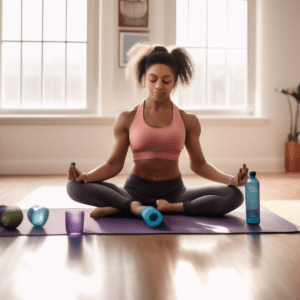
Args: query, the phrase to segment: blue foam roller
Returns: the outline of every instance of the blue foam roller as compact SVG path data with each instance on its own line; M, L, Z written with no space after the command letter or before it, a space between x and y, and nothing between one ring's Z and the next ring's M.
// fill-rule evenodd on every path
M29 220L33 225L37 227L41 227L44 226L48 219L49 215L49 209L38 205L35 205L28 210L27 215Z
M159 226L163 219L161 213L156 209L150 206L146 206L142 211L141 216L150 227L154 227Z

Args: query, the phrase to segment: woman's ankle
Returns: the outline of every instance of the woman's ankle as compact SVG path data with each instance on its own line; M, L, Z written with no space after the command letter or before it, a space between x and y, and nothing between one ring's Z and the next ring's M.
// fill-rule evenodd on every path
M121 211L117 209L112 207L99 207L97 208L91 212L90 217L94 218L98 217L103 216L114 214L119 212Z
M132 213L136 215L141 217L141 214L142 210L146 207L141 205L143 204L139 203L141 202L136 201L132 201L131 204L130 209Z

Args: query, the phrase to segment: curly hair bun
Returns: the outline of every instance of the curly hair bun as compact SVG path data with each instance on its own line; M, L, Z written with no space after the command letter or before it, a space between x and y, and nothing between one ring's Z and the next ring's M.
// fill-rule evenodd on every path
M157 46L155 47L153 52L164 52L168 53L168 50L164 47L161 46Z
M128 51L127 55L129 59L125 71L125 75L127 80L132 80L134 84L134 92L143 91L146 72L147 58L152 54L158 52L168 53L174 56L176 60L178 69L178 74L173 87L172 93L175 93L179 80L182 85L189 86L194 77L194 63L192 58L189 54L187 50L182 47L178 47L177 45L173 45L165 47L160 44L154 44L142 42L135 43Z

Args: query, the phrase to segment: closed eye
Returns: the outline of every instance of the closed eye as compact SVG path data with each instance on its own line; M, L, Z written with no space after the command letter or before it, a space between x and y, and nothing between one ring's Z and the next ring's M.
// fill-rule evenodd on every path
M169 84L171 82L164 82L165 84ZM149 81L154 82L156 81L151 81L151 80Z

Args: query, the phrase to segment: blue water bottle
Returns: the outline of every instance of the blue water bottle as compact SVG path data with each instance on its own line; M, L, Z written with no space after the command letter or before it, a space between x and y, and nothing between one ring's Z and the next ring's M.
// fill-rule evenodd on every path
M256 177L255 179L256 174L255 170L250 172L250 177L245 185L246 203L246 213L247 223L250 224L259 224L260 222L260 196L259 185L259 181Z

